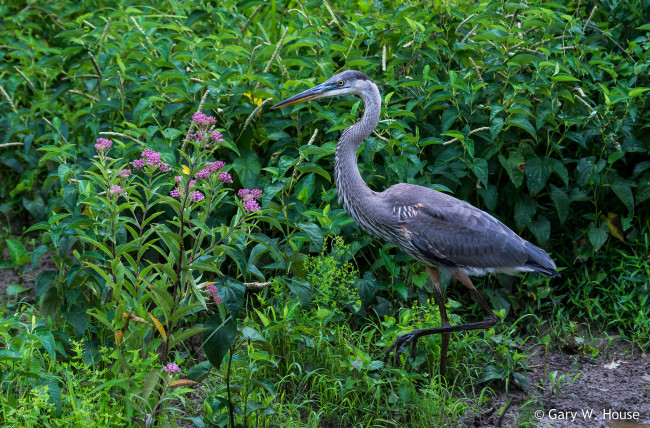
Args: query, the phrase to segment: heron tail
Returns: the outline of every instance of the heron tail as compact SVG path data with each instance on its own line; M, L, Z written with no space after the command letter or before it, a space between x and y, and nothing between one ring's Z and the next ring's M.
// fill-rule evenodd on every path
M562 276L557 272L555 263L548 255L545 251L529 242L526 242L525 247L528 254L528 259L525 264L525 267L549 277L557 277Z

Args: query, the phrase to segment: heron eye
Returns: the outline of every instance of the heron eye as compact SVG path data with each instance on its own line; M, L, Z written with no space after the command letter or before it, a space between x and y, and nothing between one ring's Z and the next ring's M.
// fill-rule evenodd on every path
M342 86L344 85L344 81L342 80L340 80L337 82L338 86Z

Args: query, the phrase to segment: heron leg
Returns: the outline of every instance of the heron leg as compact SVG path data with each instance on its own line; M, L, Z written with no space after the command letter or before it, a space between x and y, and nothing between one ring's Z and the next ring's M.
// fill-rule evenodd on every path
M497 318L483 298L476 289L468 276L460 272L456 272L454 275L470 292L476 299L486 313L486 318L482 321L467 323L450 327L447 320L443 318L443 326L438 328L422 329L412 331L397 338L387 351L387 356L395 348L394 358L396 362L399 356L408 345L415 346L415 342L421 337L434 334L443 334L443 347L441 347L441 374L444 373L443 368L443 360L446 365L446 355L449 333L459 331L466 331L480 329L487 329L496 324ZM444 310L444 317L447 318L446 309L441 308L441 319ZM443 302L440 289L440 300L438 303ZM436 300L438 300L438 294L436 291ZM447 337L447 343L445 343L445 334ZM444 360L442 355L444 351Z
M441 323L442 327L449 327L447 312L442 289L440 285L439 272L437 268L432 268L427 266L426 268L432 281L434 288L434 297L439 308L441 319ZM446 369L447 356L450 333L442 333L442 338L440 356L440 375L444 377ZM415 348L415 341L412 346L412 355Z

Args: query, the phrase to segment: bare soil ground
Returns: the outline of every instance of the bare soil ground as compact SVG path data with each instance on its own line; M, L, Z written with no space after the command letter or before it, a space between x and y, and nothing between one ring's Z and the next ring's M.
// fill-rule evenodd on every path
M12 284L18 284L29 289L18 296L18 299L27 296L34 296L34 283L37 276L42 272L48 270L52 270L56 271L56 267L51 260L50 255L46 253L41 258L34 270L30 270L25 272L22 279L22 283L19 281L21 280L14 270L10 269L0 269L0 300L5 301L10 298L7 294L7 287ZM3 259L8 259L9 257L6 250Z
M619 428L650 427L650 356L627 344L620 344L601 351L600 357L596 359L586 355L574 355L558 352L545 353L543 347L531 348L528 354L532 356L528 363L531 369L527 375L532 385L527 392L519 390L499 391L496 399L486 408L476 415L469 425L476 427L521 426L560 427L598 427ZM554 386L549 375L554 371L567 375L563 384Z

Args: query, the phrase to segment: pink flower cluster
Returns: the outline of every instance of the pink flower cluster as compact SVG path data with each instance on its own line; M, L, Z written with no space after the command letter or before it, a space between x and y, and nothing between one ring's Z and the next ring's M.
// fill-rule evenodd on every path
M192 117L193 122L198 126L201 127L207 127L216 123L216 118L211 116L208 116L199 111L197 111Z
M191 195L190 193L189 199L195 202L197 202L204 199L204 195L200 192L198 191L194 191Z
M120 185L113 185L110 189L110 191L109 191L111 195L119 196L123 194L124 192Z
M177 364L175 363L170 363L163 367L163 371L166 372L171 373L169 374L180 372L181 370Z
M137 159L132 162L133 168L137 170L141 169L148 165L151 166L156 167L162 172L167 172L171 170L170 166L162 160L161 153L154 151L150 149L145 149L141 155L141 159Z
M225 166L225 162L221 161L214 162L210 162L206 163L206 167L202 169L196 173L195 177L199 179L207 179L211 175L222 169Z
M226 172L221 172L219 175L219 180L224 183L234 183L230 174Z
M219 132L215 130L211 131L200 130L193 133L188 134L187 138L191 141L198 143L206 142L208 143L212 142L215 143L224 142L223 135Z
M260 210L260 206L257 200L262 196L262 190L256 189L241 189L238 191L238 195L243 201L243 206L245 211L252 212L256 212Z
M123 169L118 173L118 177L121 178L126 178L130 176L131 174L131 170L129 169Z
M182 183L182 176L175 176L174 179L179 186L170 192L170 196L177 198L180 198L185 193L185 189ZM191 193L189 197L190 200L197 202L204 199L204 195L198 191L194 191L196 192ZM192 179L188 184L189 188L196 187L196 180Z
M95 147L98 152L103 153L108 151L109 150L113 143L111 140L103 138L97 138L96 141Z
M209 296L213 298L214 302L218 304L222 303L222 299L221 298L218 294L218 289L216 286L212 285L208 285L206 288L206 292Z

